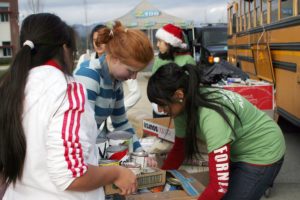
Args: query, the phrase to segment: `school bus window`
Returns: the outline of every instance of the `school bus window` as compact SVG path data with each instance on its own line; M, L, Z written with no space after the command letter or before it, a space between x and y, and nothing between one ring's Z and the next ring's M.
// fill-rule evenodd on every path
M250 5L250 27L254 27L254 18L255 20L254 11L254 1L249 1Z
M249 2L247 1L246 0L244 5L245 9L245 30L247 30L248 29L250 25L249 20Z
M288 17L293 16L293 0L281 0L281 18L285 18ZM299 0L298 3L299 5Z
M244 0L241 0L240 3L240 14L241 16L244 15L245 11L244 10Z
M236 14L236 32L239 32L240 30L240 18L238 14Z
M244 29L244 1L242 0L240 0L239 8L238 8L240 12L239 16L240 20L239 23L240 21L239 27L239 31L243 31Z
M261 21L261 0L256 0L256 25L259 26L262 24Z
M262 20L263 24L267 24L267 4L268 0L262 0L262 10L263 22Z
M298 14L300 14L300 0L298 0Z
M230 32L229 28L230 26L231 21L230 20L230 12L228 8L227 13L227 17L228 25L227 34L230 35L231 35Z
M235 34L236 32L236 13L234 13L232 19L232 34Z
M240 16L240 31L243 31L244 29L244 16Z
M233 7L230 7L229 12L229 25L231 26L228 27L228 31L231 36L233 34L232 30L233 24Z
M271 3L271 23L274 22L278 21L278 0L272 0Z

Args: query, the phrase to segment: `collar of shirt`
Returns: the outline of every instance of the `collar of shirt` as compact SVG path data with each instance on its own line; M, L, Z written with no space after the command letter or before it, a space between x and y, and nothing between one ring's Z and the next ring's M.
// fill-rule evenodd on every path
M51 59L52 60L48 60L45 64L45 65L49 65L54 67L62 71L62 66L59 65L55 60Z
M107 84L115 86L119 84L122 84L120 83L122 82L112 78L109 72L108 66L107 62L105 58L106 58L106 54L104 54L99 58L100 66L101 66L99 70L100 71L100 75L103 79L105 84Z

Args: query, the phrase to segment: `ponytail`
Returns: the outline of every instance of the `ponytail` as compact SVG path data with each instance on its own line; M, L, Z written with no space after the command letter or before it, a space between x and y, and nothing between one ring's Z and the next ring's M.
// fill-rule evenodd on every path
M24 131L22 125L23 102L24 98L24 91L28 74L31 64L31 54L32 50L29 46L25 45L17 54L11 66L6 74L5 74L0 81L0 95L1 99L0 114L0 158L0 171L3 177L3 180L8 184L16 182L17 178L22 176L26 152L26 141Z
M182 73L189 77L183 82L187 82L185 92L185 102L186 100L185 107L186 113L189 113L186 120L187 122L186 131L187 135L186 133L185 144L185 153L187 157L187 159L192 159L194 155L199 154L199 150L197 142L197 128L199 128L199 115L198 113L199 105L198 101L202 99L197 98L199 92L200 80L200 71L195 67L191 65L186 65L182 67Z

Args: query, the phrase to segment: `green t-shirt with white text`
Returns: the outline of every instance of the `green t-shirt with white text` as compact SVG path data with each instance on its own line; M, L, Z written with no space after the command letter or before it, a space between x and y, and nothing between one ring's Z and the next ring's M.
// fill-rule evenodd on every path
M197 131L198 140L199 139L206 143L207 147L209 153L218 148L230 142L230 157L233 162L238 162L238 161L264 165L273 163L279 160L284 154L286 149L283 135L281 130L277 124L265 113L258 109L243 97L236 93L227 90L219 89L201 89L201 93L210 90L217 90L220 92L209 95L212 97L220 97L220 101L234 110L241 119L242 125L234 114L227 109L224 109L230 121L234 128L235 134L220 114L213 110L208 108L198 108L199 122L199 128ZM186 123L186 113L184 113L174 119L176 137L185 137Z

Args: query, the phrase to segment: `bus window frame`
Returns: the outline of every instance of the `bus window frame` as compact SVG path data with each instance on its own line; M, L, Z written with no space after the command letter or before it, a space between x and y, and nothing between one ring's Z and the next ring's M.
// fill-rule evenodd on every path
M229 21L228 26L228 31L227 29L228 35L233 35L232 30L233 16L232 18L233 12L232 14L233 6L232 4L229 8L228 6L228 23Z
M244 0L240 0L239 6L240 5L238 8L240 9L240 31L238 32L241 32L245 30L245 8L243 3L241 3L245 1Z
M292 9L293 15L288 17L283 18L282 15L282 4L281 0L276 0L277 6L277 17L276 21L271 21L272 19L272 1L274 0L266 0L266 3L267 19L264 18L263 8L264 2L263 4L263 0L254 0L252 1L254 6L253 12L253 16L251 18L251 8L250 1L244 0L239 0L232 4L227 8L229 12L231 8L231 13L228 13L230 17L230 18L227 19L229 20L232 27L232 19L234 12L236 15L236 33L243 32L253 28L263 26L271 23L275 23L282 20L283 19L291 17L300 15L300 0L293 0L293 7ZM230 35L232 35L232 28L231 26L228 32L230 31ZM257 15L257 9L259 9L259 15L258 17ZM260 23L258 23L258 18L259 16L260 20ZM251 25L253 21L253 26L251 26ZM258 7L257 3L259 3ZM266 24L265 22L266 19Z
M300 12L299 14L300 10L299 8L300 6L300 0L294 0L294 6L293 4L294 12L294 16L300 15Z
M255 3L256 1L254 0L253 1L249 1L249 8L250 24L250 29L256 27L256 14L254 13L255 11Z
M292 14L293 15L289 16L283 18L282 9L282 1L281 0L279 1L280 5L279 8L280 6L279 15L280 19L278 20L280 20L291 17L295 16L295 9L293 8L295 8L294 4L295 6L294 2L295 4L296 0L292 0Z
M271 1L269 0L270 5L269 10L270 8L270 22L268 23L275 23L279 21L280 20L279 16L280 18L280 11L279 13L280 7L281 3L280 5L281 0L271 0ZM276 5L277 2L277 17L276 16L276 10L274 10L274 16L273 13L273 6L271 5ZM274 18L272 18L273 16L277 18L272 19Z
M249 24L250 16L250 6L249 1L246 1L244 0L245 14L245 31L246 31L250 29L250 24L249 26L250 22Z
M263 21L262 16L262 0L255 0L255 27L261 26L262 24L262 19ZM259 18L260 23L259 24L257 19ZM259 17L257 11L257 10L259 10ZM259 5L256 4L258 3Z
M234 17L235 14L235 33L232 34L234 34L238 33L239 27L239 16L238 7L238 3L234 3L236 4L233 4L233 13L232 17Z

